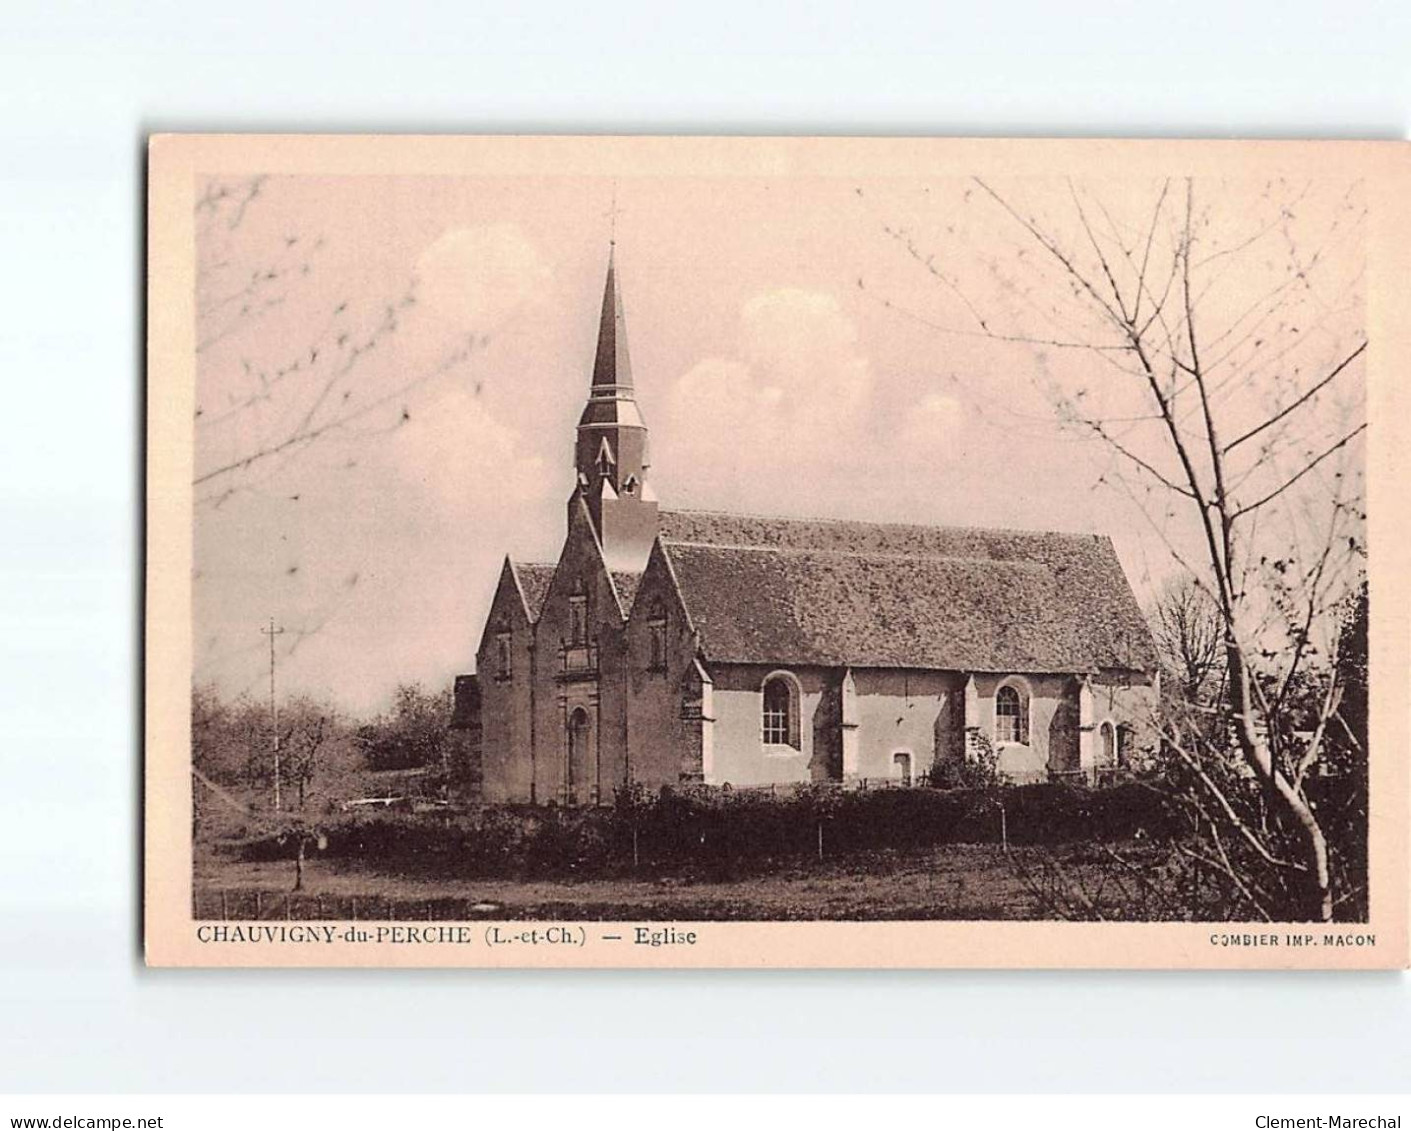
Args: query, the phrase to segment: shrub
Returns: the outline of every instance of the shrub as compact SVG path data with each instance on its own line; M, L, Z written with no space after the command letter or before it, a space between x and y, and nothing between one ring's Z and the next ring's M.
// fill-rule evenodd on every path
M938 789L958 789L989 790L1001 784L1001 776L998 769L998 754L989 738L982 733L976 733L971 737L973 757L955 758L938 758L927 774L927 784Z
M805 787L775 796L757 791L664 789L653 795L638 787L620 791L613 805L601 808L495 806L460 814L367 813L330 818L322 827L328 856L471 877L598 876L631 872L635 850L641 869L728 876L818 854L821 840L827 858L883 850L920 850L943 844L999 843L1002 806L1009 843L1027 845L1170 838L1179 832L1178 818L1162 794L1134 782L1102 790L1046 783L981 790L893 789L847 792L832 786ZM286 843L272 837L244 844L245 855L265 859L289 854Z

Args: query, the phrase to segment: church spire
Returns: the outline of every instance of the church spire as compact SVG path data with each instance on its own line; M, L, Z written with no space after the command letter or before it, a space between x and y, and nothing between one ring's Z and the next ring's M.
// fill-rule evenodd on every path
M580 483L591 487L606 478L614 491L622 493L626 487L643 485L647 468L647 430L634 398L622 297L617 281L614 248L610 252L603 296L596 352L588 399L578 425L575 464Z
M616 281L615 247L611 244L600 319L597 350L592 378L592 388L595 396L601 391L624 389L630 399L632 387L631 368L621 294Z
M656 531L656 503L647 485L647 430L634 396L622 295L618 284L614 246L610 248L589 397L578 424L574 458L579 492L586 502L604 551L615 568L642 569Z

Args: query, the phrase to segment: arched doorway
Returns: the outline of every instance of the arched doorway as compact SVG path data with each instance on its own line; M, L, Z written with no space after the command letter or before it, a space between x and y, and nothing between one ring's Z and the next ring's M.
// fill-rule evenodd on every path
M568 750L566 782L566 800L571 806L589 797L591 753L591 721L586 709L579 707L573 710L568 719Z
M1114 767L1116 763L1116 738L1113 725L1109 722L1103 722L1099 730L1100 738L1100 751L1098 763L1099 768L1106 769Z

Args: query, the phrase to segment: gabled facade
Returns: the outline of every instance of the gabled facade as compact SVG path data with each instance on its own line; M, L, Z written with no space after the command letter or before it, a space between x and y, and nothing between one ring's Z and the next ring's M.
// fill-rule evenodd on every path
M533 782L535 799L557 799L573 805L610 800L615 786L626 779L625 749L626 701L624 690L624 607L584 500L577 496L570 504L567 538L535 628L535 646L538 663L530 690L536 736L542 736Z
M494 802L600 804L630 781L652 788L692 783L743 786L805 781L916 782L940 761L973 759L990 746L1002 772L1017 779L1087 775L1120 765L1148 739L1156 667L1153 643L1109 539L1087 535L804 520L661 510L648 484L647 428L634 399L622 299L610 257L590 390L574 441L576 487L568 503L567 535L557 564L518 564L506 559L477 654L477 675L459 678L456 725L478 739L483 797Z
M503 801L529 796L533 774L534 742L531 691L535 666L534 629L536 614L528 605L517 566L507 557L504 562L476 656L475 691L479 709L459 720L464 728L478 731L481 789L486 800ZM462 708L462 697L470 694L470 686L457 682L457 716L468 714Z

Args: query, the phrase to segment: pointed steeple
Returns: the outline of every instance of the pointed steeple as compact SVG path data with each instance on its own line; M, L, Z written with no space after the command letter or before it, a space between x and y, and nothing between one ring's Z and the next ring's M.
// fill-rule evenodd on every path
M618 284L614 248L610 248L589 397L578 424L574 458L577 481L604 550L614 568L641 569L656 530L656 504L648 486L647 429L634 398L622 296Z
M575 463L581 481L593 482L600 477L602 444L605 439L614 458L609 475L615 489L620 489L624 480L631 476L644 481L647 466L646 451L647 431L634 397L622 296L618 285L613 248L609 256L589 398L579 421Z
M591 384L594 391L624 389L630 394L632 387L631 368L621 294L616 281L615 246L611 246L600 318L597 350Z

